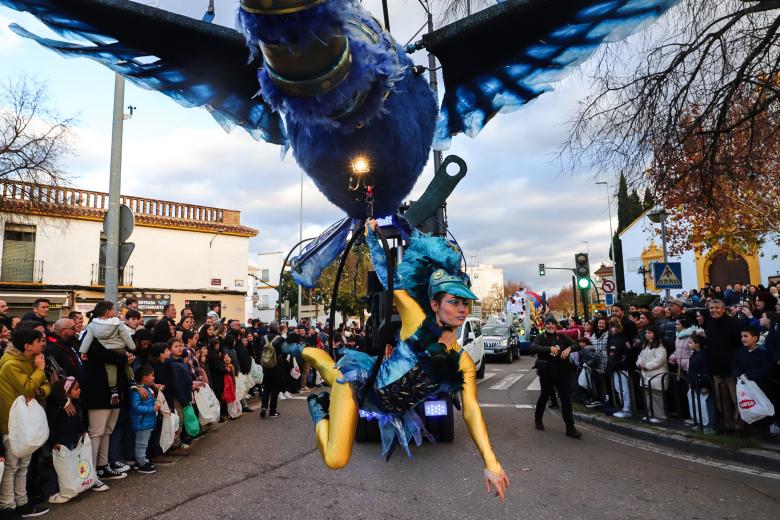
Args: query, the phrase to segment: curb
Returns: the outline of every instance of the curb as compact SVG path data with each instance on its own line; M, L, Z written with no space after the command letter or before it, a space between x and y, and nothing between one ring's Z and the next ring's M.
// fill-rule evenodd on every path
M709 458L736 462L776 472L780 466L780 453L768 450L754 449L742 449L732 450L712 443L696 440L680 434L662 432L628 423L620 423L596 416L579 412L574 412L574 417L581 422L636 439L644 440L685 452Z

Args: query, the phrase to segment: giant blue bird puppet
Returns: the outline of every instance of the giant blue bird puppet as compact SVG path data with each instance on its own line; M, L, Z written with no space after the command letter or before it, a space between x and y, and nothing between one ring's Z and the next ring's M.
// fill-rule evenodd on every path
M362 182L373 187L375 216L392 215L412 189L433 148L444 149L458 132L474 137L496 113L515 110L551 88L560 75L590 56L601 43L620 40L661 15L679 0L508 0L424 36L417 45L405 50L357 0L241 0L237 12L237 31L125 0L0 0L0 5L31 13L68 41L41 38L14 24L11 29L67 57L82 56L98 61L139 86L159 91L186 107L204 106L226 130L238 124L256 138L292 149L295 159L327 198L349 216L333 226L299 256L294 276L301 285L313 286L322 269L340 254L355 220L366 219L365 194L349 185L356 158L367 162L368 178ZM440 108L419 68L415 68L406 51L414 48L431 51L441 62L445 91Z

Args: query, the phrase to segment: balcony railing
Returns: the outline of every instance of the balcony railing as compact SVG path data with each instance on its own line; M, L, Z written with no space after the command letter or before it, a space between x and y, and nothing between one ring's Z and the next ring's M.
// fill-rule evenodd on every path
M106 210L108 209L108 193L59 186L39 185L18 181L0 180L2 199L16 202L31 206L37 205ZM232 210L131 196L122 195L119 200L139 215L146 215L156 217L162 217L215 224L240 225L240 212Z
M92 263L91 285L96 286L105 286L105 274L106 268L104 264ZM133 285L133 265L128 265L120 272L119 281L119 285L122 286L128 287Z
M2 265L0 269L0 282L42 283L43 279L44 264L44 260L35 260L6 258L2 260Z

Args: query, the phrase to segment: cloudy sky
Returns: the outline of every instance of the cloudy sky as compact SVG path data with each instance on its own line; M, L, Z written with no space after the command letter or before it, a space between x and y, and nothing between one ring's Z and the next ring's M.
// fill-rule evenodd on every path
M506 279L524 280L537 290L555 291L571 278L564 271L548 271L547 278L538 277L538 265L571 266L575 252L589 250L593 269L606 260L609 237L606 188L594 184L593 172L564 170L555 157L566 135L566 123L588 90L587 69L558 84L555 90L520 111L496 117L476 139L457 135L450 151L465 158L470 170L448 202L450 228L468 255L504 268ZM301 170L290 155L281 161L278 147L253 141L241 128L227 135L204 109L185 109L160 94L143 90L128 83L125 102L138 108L133 118L124 125L122 193L241 210L243 223L261 230L249 246L252 253L287 251L298 239ZM107 191L114 73L89 60L65 59L17 37L5 27L14 21L39 34L50 34L34 18L0 7L0 81L25 74L48 84L51 105L61 114L78 116L76 154L66 164L77 187ZM308 178L304 180L303 236L314 236L343 215L319 193ZM424 13L416 0L391 1L391 26L396 39L405 44L425 21ZM200 18L208 0L158 0L159 7ZM216 0L217 16L215 23L232 26L236 0ZM411 195L413 199L425 189L433 174L430 162ZM365 5L381 19L380 0L365 0Z

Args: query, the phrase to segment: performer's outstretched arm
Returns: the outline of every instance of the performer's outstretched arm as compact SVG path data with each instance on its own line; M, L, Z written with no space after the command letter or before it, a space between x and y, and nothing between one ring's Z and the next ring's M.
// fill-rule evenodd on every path
M489 491L491 485L495 487L497 495L503 500L505 490L509 484L509 480L502 468L493 450L477 396L476 367L472 359L467 353L463 352L460 357L460 368L463 373L464 381L462 392L462 409L464 420L471 436L484 462L485 468L486 485Z

